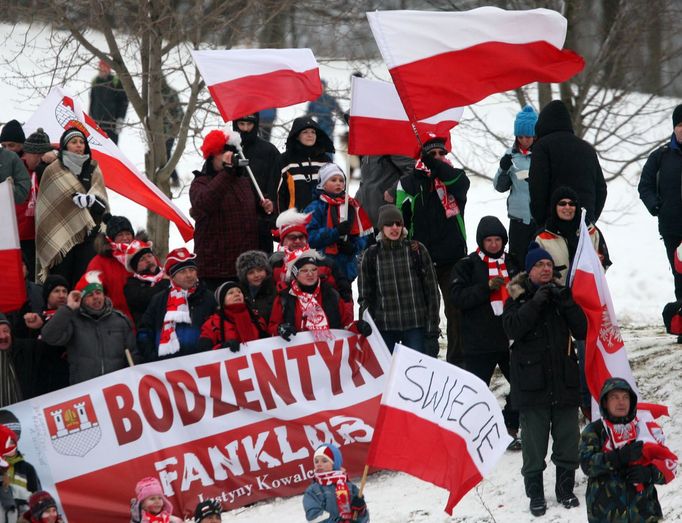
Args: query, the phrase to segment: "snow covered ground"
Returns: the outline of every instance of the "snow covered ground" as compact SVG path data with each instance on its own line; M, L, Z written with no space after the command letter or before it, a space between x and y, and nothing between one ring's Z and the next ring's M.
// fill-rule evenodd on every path
M663 332L660 313L664 304L673 300L672 279L655 219L648 215L636 192L637 173L633 171L629 178L610 183L608 200L600 224L608 243L614 264L607 275L615 307L624 331L624 335L638 385L647 401L669 405L672 417L663 421L670 447L678 453L682 450L682 425L675 416L682 402L677 379L682 373L681 346L673 344L674 339ZM380 472L370 476L365 491L373 522L521 522L530 520L520 474L521 458L520 453L507 453L493 474L465 497L456 508L452 517L442 512L448 495L445 491L402 473ZM505 195L495 192L488 180L475 179L470 190L466 213L469 247L473 248L477 223L482 216L492 214L506 220ZM225 521L269 522L274 520L303 521L301 496L287 499L275 499L230 512ZM41 100L36 98L24 104L17 89L4 82L4 75L0 73L0 96L5 101L0 107L0 122L15 118L25 121ZM553 494L553 466L546 472L546 492L549 505L547 515L539 521L574 522L585 521L584 506L568 511L556 505ZM129 110L128 120L134 124L124 130L119 145L136 165L143 166L144 145ZM136 227L145 227L146 209L114 194L111 199L112 213L127 215ZM682 502L676 494L678 483L659 488L659 496L668 521L682 520ZM507 129L511 139L513 116L519 107L492 100L490 115L496 129ZM352 68L350 64L334 63L322 68L322 76L337 88L346 85ZM188 149L177 169L187 186L191 180L191 170L200 167L200 154ZM80 94L87 105L87 85L96 72L94 59L92 70L82 70L74 84L64 87ZM0 24L0 55L7 59L12 52L10 26ZM467 141L467 128L463 123L453 131L453 142L456 155L466 154L460 149ZM303 105L279 111L279 121L289 121L303 112ZM670 135L669 119L665 124L648 129L654 139ZM190 210L186 188L178 193L176 203L186 214ZM31 56L20 56L16 59L29 71L36 69ZM171 248L183 243L176 229L171 225ZM584 502L585 479L579 472L577 493ZM501 397L507 386L498 378L493 385ZM497 162L491 159L485 166L485 173L494 174ZM278 131L276 144L282 146L282 131ZM671 110L678 101L670 100ZM355 181L350 192L357 190ZM423 449L424 453L438 450Z

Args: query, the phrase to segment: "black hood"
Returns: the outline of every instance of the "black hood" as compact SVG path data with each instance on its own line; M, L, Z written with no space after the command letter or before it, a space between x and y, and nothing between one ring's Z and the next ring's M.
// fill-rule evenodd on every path
M561 131L565 131L573 133L572 121L565 104L560 100L553 100L542 109L539 115L535 128L537 137L540 138L554 132Z
M623 424L631 422L635 418L637 410L637 396L627 381L621 378L615 378L611 377L605 381L600 394L599 403L600 413L603 418L615 424ZM625 417L619 418L614 418L610 416L606 408L606 395L613 390L623 390L628 392L630 396L630 408L628 413Z
M233 130L239 132L241 139L243 144L248 144L254 141L258 136L260 117L258 112L246 116L238 118L232 121L232 126ZM238 121L245 121L254 123L254 126L252 130L248 132L243 132L238 129Z
M501 221L496 216L483 216L478 225L476 235L476 241L479 248L489 256L495 256L500 253L491 253L484 250L483 243L484 238L491 236L497 236L501 237L503 241L502 250L503 251L508 241L507 231Z
M552 194L550 198L550 215L547 220L546 228L553 232L557 232L566 238L570 236L575 236L580 226L581 211L580 202L578 195L572 188L565 186L559 186ZM577 205L574 217L571 221L567 221L561 220L558 216L556 208L558 202L563 199L569 199L575 201Z
M314 119L307 116L295 118L292 124L291 130L287 138L286 145L286 150L294 150L298 149L305 150L311 149L321 153L329 153L333 154L335 150L332 140L320 127ZM308 128L315 129L317 138L315 144L310 147L303 146L297 138L301 131Z

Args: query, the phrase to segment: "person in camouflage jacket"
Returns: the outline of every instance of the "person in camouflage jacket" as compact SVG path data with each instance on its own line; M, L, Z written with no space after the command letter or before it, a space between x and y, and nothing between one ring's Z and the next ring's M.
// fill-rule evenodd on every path
M580 461L582 470L588 477L586 496L587 515L589 523L624 523L628 522L647 523L658 522L663 516L654 484L666 484L666 479L661 471L653 465L640 463L643 453L643 443L635 439L636 431L637 396L627 382L620 378L608 378L602 388L599 404L602 418L589 424L582 432L580 446ZM632 432L631 440L621 435ZM618 438L628 440L624 445ZM610 432L609 425L615 429ZM624 430L631 426L632 430Z

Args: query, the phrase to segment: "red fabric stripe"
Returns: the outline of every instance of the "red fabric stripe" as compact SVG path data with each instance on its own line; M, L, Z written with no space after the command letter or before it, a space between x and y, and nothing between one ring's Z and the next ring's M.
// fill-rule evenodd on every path
M224 120L227 121L265 109L276 107L283 107L318 98L322 93L322 89L319 74L319 69L315 68L304 72L298 72L291 70L281 70L259 75L252 75L208 86L209 91L219 110Z
M380 408L374 435L367 460L369 465L381 468L402 471L446 489L451 493L444 511L452 515L452 509L467 492L482 480L482 476L469 455L465 440L458 435L414 414L382 404Z
M415 158L419 156L420 148L411 125L408 121L389 120L364 116L351 116L349 128L349 153L357 155L403 155ZM446 137L446 147L451 151L450 130L459 123L455 121L444 121L436 124L420 122L415 123L421 137L430 131L440 137Z
M0 312L5 313L18 310L26 301L26 286L22 268L22 261L21 250L17 249L8 249L6 250L0 250L0 272L3 276L2 290L0 293Z
M104 178L106 187L156 213L172 221L177 227L184 241L193 239L194 229L191 224L186 223L181 216L171 207L164 202L135 174L119 160L96 149L92 149L93 156L100 165Z
M489 42L461 50L444 53L393 68L390 72L408 115L413 120L421 120L450 108L467 106L483 99L492 94L509 90L534 82L565 82L584 68L585 63L583 57L569 50L561 50L544 41L520 45L498 42Z

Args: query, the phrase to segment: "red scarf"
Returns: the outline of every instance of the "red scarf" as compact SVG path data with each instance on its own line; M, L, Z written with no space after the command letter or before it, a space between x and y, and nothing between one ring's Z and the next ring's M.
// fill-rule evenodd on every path
M242 343L260 339L260 332L258 328L254 323L245 303L238 303L229 305L223 307L223 311L226 321L233 323L239 336L238 341ZM224 329L221 325L221 342L225 342Z
M349 210L347 218L351 223L351 227L349 236L362 237L373 233L373 227L370 219L364 210L354 198L350 197L348 199ZM340 212L341 206L346 204L345 194L343 194L333 197L323 192L319 198L328 205L327 216L327 228L332 228L340 222ZM332 255L338 254L338 247L335 242L325 248L325 253ZM349 212L354 211L354 216Z
M350 522L352 518L352 514L350 504L350 489L348 486L348 480L347 475L344 471L338 470L333 470L329 472L315 472L315 478L318 483L325 486L330 485L335 485L336 500L339 517L337 521Z
M159 272L156 274L146 274L134 273L133 276L137 279L150 283L152 287L154 286L165 278L165 274L164 270L160 268ZM159 265L157 258L157 266Z
M191 320L188 300L189 296L196 291L196 287L188 290L185 290L178 286L171 279L171 286L166 306L166 310L158 350L159 357L177 353L180 349L180 344L176 332L176 323L184 323L191 324Z
M170 515L163 511L158 514L152 514L143 509L141 523L170 523Z
M429 168L425 165L421 159L418 159L415 165L415 169L422 171L430 178L434 181L434 188L440 200L445 212L446 218L456 217L461 213L455 197L447 192L447 187L443 181L436 177L433 177ZM451 165L447 159L443 159L447 164Z
M112 256L124 266L127 271L126 262L126 255L129 245L128 243L116 243L112 241L107 238L111 251Z
M308 293L301 290L297 281L293 280L291 284L290 293L297 298L302 310L302 328L313 333L314 338L318 341L328 340L332 338L327 317L320 302L321 294L321 288L319 280L313 293Z
M505 254L503 251L499 258L492 258L487 255L478 247L476 252L484 263L488 265L488 279L489 281L498 276L504 278L504 284L498 289L490 293L490 301L493 312L495 316L500 316L503 311L505 302L509 296L506 286L510 280L506 267L505 258Z

